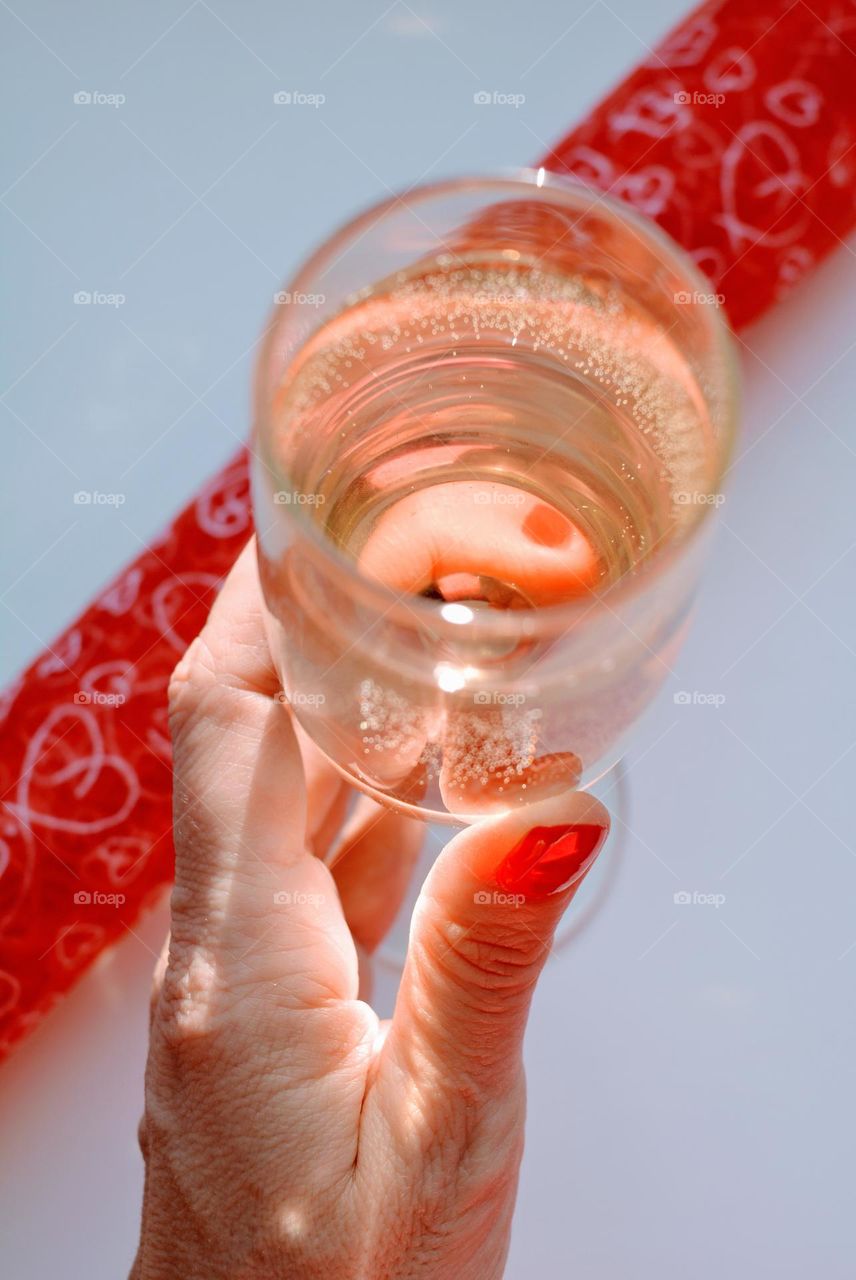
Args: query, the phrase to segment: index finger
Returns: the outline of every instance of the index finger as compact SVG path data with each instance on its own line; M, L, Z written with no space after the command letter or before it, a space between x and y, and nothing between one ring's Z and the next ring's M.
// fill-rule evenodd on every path
M280 982L282 999L298 1004L355 995L357 987L357 959L329 870L307 849L307 799L301 754L287 707L276 695L280 686L266 642L254 545L248 546L232 570L202 632L177 667L170 688L170 715L174 746L174 811L176 879L172 903L174 948L185 947L216 969L221 981L232 987L262 977Z

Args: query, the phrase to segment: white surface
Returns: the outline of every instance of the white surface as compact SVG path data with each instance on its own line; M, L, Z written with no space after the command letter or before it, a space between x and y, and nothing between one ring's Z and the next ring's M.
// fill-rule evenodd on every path
M694 630L667 688L636 739L630 847L611 901L574 949L548 966L527 1041L531 1101L527 1150L508 1280L573 1276L586 1280L852 1277L856 1252L852 1173L856 868L852 795L854 722L853 313L853 248L844 248L786 305L747 336L745 435ZM543 0L509 8L453 3L238 4L238 0L62 3L16 0L0 9L6 67L0 90L15 127L7 139L5 207L0 208L15 300L2 351L7 399L6 535L0 548L3 677L11 677L177 508L244 435L251 344L277 284L319 238L359 206L421 177L531 161L680 15L683 0L613 0L577 10ZM142 1179L134 1132L141 1103L148 977L165 923L161 914L125 941L0 1072L0 1273L11 1280L116 1280L132 1259ZM327 94L324 108L272 106L276 89ZM73 506L78 489L125 493L122 509ZM527 94L523 107L473 107L477 89ZM76 289L126 294L122 308L74 306ZM126 94L123 107L73 105L78 90ZM724 693L722 707L673 704L676 690ZM675 905L678 890L726 894L722 906Z

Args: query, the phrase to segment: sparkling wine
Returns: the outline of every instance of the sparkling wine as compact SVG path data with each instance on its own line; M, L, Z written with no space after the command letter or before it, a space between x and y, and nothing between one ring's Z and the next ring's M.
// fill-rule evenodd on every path
M543 697L527 693L534 672L542 682L557 642L488 634L465 624L503 612L544 616L542 607L572 603L607 606L615 587L667 550L705 500L714 469L715 440L698 374L664 325L603 272L563 271L515 251L473 250L427 258L356 294L310 336L289 366L273 398L268 447L274 472L289 475L289 490L268 489L262 517L276 522L276 503L291 504L363 577L383 584L402 602L420 596L462 632L421 681L407 654L389 649L376 671L374 640L353 617L344 625L334 609L311 623L321 585L296 568L267 565L266 594L281 622L301 618L301 637L292 636L291 704L318 743L345 769L381 794L431 810L475 814L573 784L662 679L641 650L656 658L672 641L680 610L644 619L646 635L631 657L621 642L562 675L573 690L577 729L559 734Z
M474 536L474 507L500 542L465 560L467 574L502 580L511 554L520 589L529 575L539 604L608 586L663 546L687 516L692 497L702 492L710 465L710 430L703 399L692 370L666 333L613 287L580 275L566 277L520 262L448 255L379 285L321 328L294 364L278 396L277 418L298 446L293 469L304 488L298 496L331 539L365 570L399 590L435 591L438 582L424 580L428 557L455 574L455 552L444 554L444 542L463 543ZM564 546L573 529L579 531L591 551L589 563L579 554L581 574L538 585L538 564L529 568L511 553L526 544ZM403 550L395 539L396 514L412 531Z

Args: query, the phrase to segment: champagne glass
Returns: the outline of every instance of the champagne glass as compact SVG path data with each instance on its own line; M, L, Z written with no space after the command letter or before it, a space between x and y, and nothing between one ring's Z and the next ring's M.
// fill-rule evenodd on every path
M390 1002L406 946L411 905L450 824L461 824L574 787L596 788L620 827L585 887L587 902L557 934L557 947L570 940L601 906L619 866L627 796L621 757L629 731L665 678L684 633L736 428L736 358L719 302L691 261L655 225L584 185L540 171L430 184L384 202L356 218L321 246L280 294L261 348L256 373L252 473L259 560L270 643L291 711L330 761L357 789L432 826L379 959Z
M574 787L590 787L619 761L629 731L662 682L682 636L732 444L736 417L736 360L724 315L694 263L653 223L580 183L540 171L438 182L387 200L352 220L317 250L280 294L257 361L252 469L259 561L271 647L292 713L333 765L357 788L407 814L441 824L463 824Z

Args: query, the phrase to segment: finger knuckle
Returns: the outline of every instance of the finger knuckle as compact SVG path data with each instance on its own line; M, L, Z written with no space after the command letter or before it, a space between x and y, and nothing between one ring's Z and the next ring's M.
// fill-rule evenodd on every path
M174 734L198 703L199 699L216 681L216 671L213 657L204 631L193 640L172 672L168 685L168 704L171 730Z
M465 983L468 987L498 993L505 997L530 990L537 978L548 950L540 936L521 922L462 922L435 918L427 932L427 949L433 962L452 979Z
M147 1121L147 1116L144 1114L139 1121L137 1133L137 1140L144 1162L148 1159L151 1147L149 1128Z
M169 1048L182 1050L199 1044L208 1045L219 1028L222 1017L223 981L212 958L199 948L193 948L188 955L171 956L158 997L156 1019L162 1042Z

